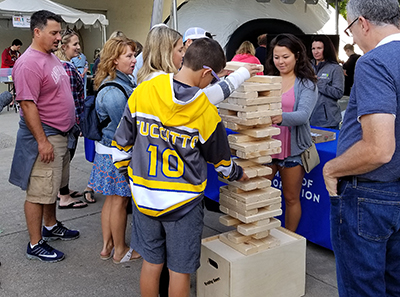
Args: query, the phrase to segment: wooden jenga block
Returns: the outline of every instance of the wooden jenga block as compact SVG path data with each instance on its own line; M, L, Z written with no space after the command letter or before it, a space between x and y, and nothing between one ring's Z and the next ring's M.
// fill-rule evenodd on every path
M246 191L244 191L241 189L235 186L231 185L226 185L228 186L224 186L220 187L220 191L221 193L221 188L226 188L227 190L227 191L238 194L246 193Z
M223 123L226 128L236 131L240 131L245 130L252 128L252 127L242 125L228 121L225 121L224 119Z
M246 242L247 243L254 245L257 249L257 252L260 252L270 248L275 247L280 245L280 241L279 240L272 236L268 236L268 237L260 239L252 239Z
M282 95L282 91L280 90L273 90L269 91L262 91L258 92L258 97L262 97L264 96L268 97L272 97L281 96ZM247 98L252 98L250 97L244 97ZM242 96L241 98L243 98Z
M272 139L263 139L259 140L255 139L257 141L241 142L237 143L233 142L229 142L231 148L237 151L242 151L240 152L248 153L260 151L264 151L270 149L275 149L281 148L281 142L280 140Z
M253 137L248 135L238 134L230 134L229 136L228 134L228 139L229 143L242 143L252 141L258 140L257 139Z
M224 215L219 217L219 222L224 225L229 227L230 226L235 226L241 223L240 221L235 218L232 217L228 215Z
M250 64L259 66L259 72L262 72L264 69L263 65L259 64L248 63L235 61L229 61L228 63L227 61L225 68L223 69L231 71L235 71L241 67L247 64Z
M251 178L248 173L248 170L251 170L251 172L256 171L256 176L264 176L268 175L272 173L272 169L270 167L259 165L256 163L248 160L238 159L234 159L235 163L242 167L245 171L247 175Z
M237 113L237 117L247 119L251 119L263 117L267 116L271 116L271 110L264 110L260 111L238 111Z
M275 218L271 218L269 223L264 225L259 226L254 223L248 224L239 224L237 227L237 231L241 234L246 236L250 236L255 234L258 233L273 229L281 226L281 221Z
M226 233L224 233L219 235L219 240L227 245L245 255L249 255L254 254L258 252L258 248L255 246L251 244L246 243L242 243L238 244L234 243L228 239L228 237Z
M268 225L270 223L271 219L267 219L263 220L260 220L253 223L251 224L255 224L257 226L261 226Z
M258 91L282 90L282 84L280 83L259 83L249 82L245 82L235 91L241 92Z
M265 178L259 177L253 178L247 181L240 182L236 181L231 181L231 182L219 177L220 180L224 182L234 186L244 191L249 191L263 188L270 187L271 183L271 181Z
M272 123L270 118L269 117L269 122L265 124L261 125L256 124L258 125L248 126L242 125L228 121L223 121L225 127L235 131L239 131L240 132L244 130L254 129L270 127L271 123Z
M277 103L281 102L281 96L275 96L271 97L265 96L250 98L246 98L242 97L238 98L232 96L227 98L227 103L232 104L244 106L246 106L263 105L273 103Z
M246 159L250 159L255 158L262 156L269 156L275 154L277 154L281 152L281 147L276 147L278 148L271 148L266 150L254 152L249 152L249 153L236 150L235 155L240 158Z
M233 160L235 163L243 168L254 167L254 166L258 167L262 167L265 168L265 166L258 165L257 163L247 160L237 158ZM238 134L234 134L236 135L244 136L245 135ZM228 136L229 139L229 136L234 135L232 134Z
M229 209L229 212L234 212L240 215L247 217L255 215L258 213L258 209L256 208L257 209L246 210L242 208L235 207L232 202L232 199L226 196L224 196L220 194L220 198L219 203L220 203L220 207L224 207L227 209ZM231 213L226 213L229 214Z
M269 236L270 233L268 229L267 231L260 232L252 235L251 237L255 239L261 239Z
M238 243L242 243L251 239L253 237L249 236L245 236L241 234L235 230L227 233L228 239L232 242L238 244Z
M246 174L250 179L259 176L256 169L255 168L251 168L250 167L243 169Z
M270 204L268 207L269 210L273 210L280 209L282 206L280 202L275 204Z
M270 143L267 141L251 141L253 142L237 143L229 143L230 147L235 150L238 151L245 153L250 153L254 152L263 151L270 149Z
M276 109L272 110L264 111L264 116L271 116L269 117L273 116L280 115L282 114L282 110L280 109Z
M255 209L266 207L270 210L272 210L280 208L281 206L280 201L281 203L281 198L279 197L252 202L250 203L237 200L235 197L224 193L220 193L219 199L220 203L226 207L231 209L237 211L237 212L247 216L249 213L245 213L244 211L249 211Z
M252 99L256 99L259 95L260 94L256 91L246 92L240 92L234 91L230 96L230 97L235 98L243 98L248 99L248 98Z
M232 110L221 108L219 109L219 113L220 115L235 116L241 119L252 119L265 117L273 115L275 115L280 111L282 111L280 109L270 110L267 105L266 110L256 111L240 111Z
M245 216L222 205L220 205L220 210L224 213L236 218L244 223L251 223L260 220L270 218L281 215L282 214L282 210L281 209L275 210L271 210L271 211L265 208L260 208L257 213L253 215Z
M219 237L220 241L221 241L229 246L245 255L249 255L277 246L279 246L280 242L279 239L276 238L271 235L265 238L261 239L250 239L249 241L242 243L236 244L229 240L227 235L228 234L224 233L219 235Z
M259 164L266 164L272 162L272 160L271 156L267 155L266 156L262 156L253 158L249 158L248 160Z
M257 75L252 77L245 81L247 82L264 83L282 83L282 77L278 76L271 76L261 75Z
M271 103L270 102L269 107L271 110L280 109L282 108L282 104L280 103Z
M257 128L251 129L247 129L243 131L242 130L242 134L248 135L257 138L261 138L270 136L279 135L280 133L280 128L276 127L270 127Z
M227 122L231 122L246 126L252 126L262 124L270 124L271 122L270 116L266 116L258 118L250 119L238 118L240 117L229 115L225 115L221 114L221 119L222 119Z
M221 102L218 106L219 110L224 109L232 110L237 111L257 111L261 110L259 108L260 105L257 105L249 106L234 104L229 103L227 99L225 103L225 101ZM269 106L266 107L269 109ZM265 106L263 105L261 105L261 106Z
M229 185L220 187L220 192L224 194L234 198L241 202L246 203L256 203L260 201L274 199L278 199L278 201L275 200L271 203L277 203L281 201L281 191L275 188L271 187L245 192L238 188L234 186Z

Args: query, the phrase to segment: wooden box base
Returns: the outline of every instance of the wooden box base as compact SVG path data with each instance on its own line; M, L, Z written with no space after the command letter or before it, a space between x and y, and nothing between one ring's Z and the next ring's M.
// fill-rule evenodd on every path
M246 256L228 246L220 241L217 236L203 239L201 257L201 266L197 272L197 297L263 297L267 296L280 297L297 297L305 295L305 268L306 242L305 238L281 227L276 229L271 230L270 234L280 240L280 245L258 253Z

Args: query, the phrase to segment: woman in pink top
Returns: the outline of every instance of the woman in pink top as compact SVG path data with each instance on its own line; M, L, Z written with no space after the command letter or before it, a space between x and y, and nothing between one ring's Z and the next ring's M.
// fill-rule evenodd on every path
M255 57L255 49L252 43L248 41L244 41L236 52L236 54L233 58L232 61L243 62L255 64L260 64L261 66L261 63L257 57ZM258 72L257 75L263 75L263 72Z
M301 217L300 193L303 179L305 173L301 159L301 153L312 144L309 120L318 97L318 91L316 85L317 79L310 63L307 57L305 47L301 41L293 35L289 34L281 34L272 40L270 47L271 51L266 63L266 70L269 75L280 75L282 78L282 115L271 117L272 123L279 126L281 130L281 134L273 138L281 140L282 144L282 152L272 156L273 160L269 165L272 169L272 173L268 178L272 180L278 170L280 174L282 183L282 190L285 202L286 209L285 214L285 227L292 231L296 231L298 225Z

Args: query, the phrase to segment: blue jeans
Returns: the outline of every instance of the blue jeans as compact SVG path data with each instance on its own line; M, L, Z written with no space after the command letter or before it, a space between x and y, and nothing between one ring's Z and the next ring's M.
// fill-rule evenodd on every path
M352 181L340 181L338 188L339 196L331 197L331 238L336 260L337 278L340 297L360 296L365 297L400 296L400 182L381 183L377 182L361 182L354 180Z

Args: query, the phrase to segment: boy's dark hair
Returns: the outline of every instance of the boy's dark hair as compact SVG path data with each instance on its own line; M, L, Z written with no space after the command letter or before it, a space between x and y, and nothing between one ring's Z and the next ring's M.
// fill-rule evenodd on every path
M337 55L336 50L330 38L324 35L314 35L311 40L313 42L321 42L324 44L324 48L323 55L325 61L329 61L333 63L338 63L338 59Z
M52 20L61 23L63 22L62 17L58 15L46 10L41 10L36 12L31 16L30 25L31 33L33 34L34 33L34 29L37 28L41 30L43 30L46 25L48 20Z
M12 46L16 45L14 46L22 46L22 44L21 40L17 39L15 39L14 41L13 39Z
M195 71L203 69L203 66L207 66L214 70L217 73L221 71L226 65L226 60L225 55L221 47L217 41L207 38L202 38L192 41L194 42L190 45L185 54L183 65Z

